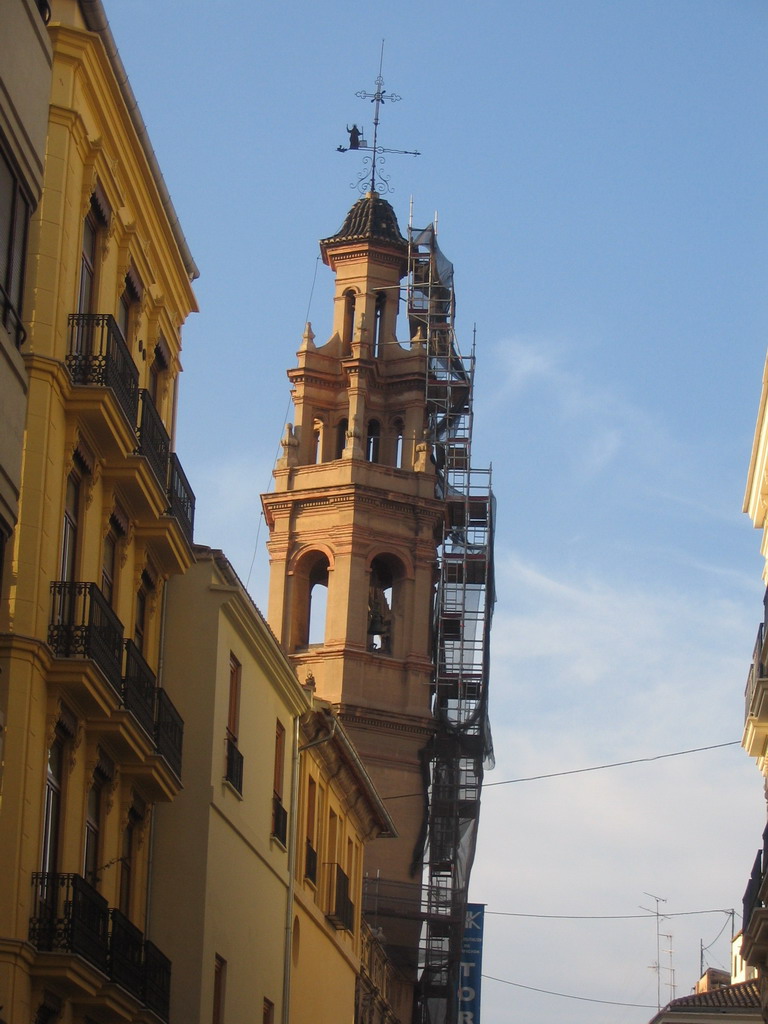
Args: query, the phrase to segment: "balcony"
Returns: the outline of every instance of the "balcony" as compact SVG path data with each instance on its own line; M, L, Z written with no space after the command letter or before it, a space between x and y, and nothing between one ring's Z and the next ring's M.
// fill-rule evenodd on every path
M330 889L329 910L327 916L337 929L350 931L354 931L354 906L349 897L349 879L339 864L331 864L330 869Z
M155 707L156 677L144 659L135 643L130 639L125 641L126 661L122 689L123 706L130 710L149 736L154 738L155 730Z
M48 643L57 657L92 659L118 696L122 697L123 626L96 584L92 583L58 581L51 584L52 604L51 617L48 634Z
M109 908L106 900L78 874L35 873L32 880L36 895L34 916L30 920L29 941L39 951L48 953L73 954L83 958L112 982L119 985L139 1002L153 1011L164 1021L169 1021L171 963L154 944L144 939L143 933L119 910Z
M304 877L315 885L317 881L317 865L318 863L317 852L311 844L310 840L306 839Z
M109 314L71 314L69 318L69 337L66 361L73 383L112 389L118 404L132 428L135 429L138 409L139 377L138 370L114 318Z
M288 818L287 811L283 806L280 797L274 795L273 800L272 829L271 830L271 836L284 846L286 846L287 834L287 822Z
M138 431L139 444L137 452L146 458L163 492L167 491L169 461L170 455L170 438L161 419L150 394L146 389L140 389L141 412Z
M764 970L768 967L768 877L768 826L763 833L763 847L758 851L743 898L743 927L742 954L746 962L751 966Z
M242 795L243 783L243 767L244 761L242 753L238 749L236 742L229 734L226 739L226 771L225 778L236 791L238 794Z
M155 740L157 752L164 758L171 769L180 780L181 777L183 734L183 721L181 717L164 689L157 687L156 695Z
M40 951L75 953L81 956L100 971L107 973L109 954L108 928L109 914L107 901L78 874L35 873L32 880L36 891L36 912L30 922L29 940Z
M766 742L768 738L768 668L764 651L766 636L765 622L760 622L758 629L745 689L745 719L742 745L750 756L756 757L761 767L765 757Z
M195 502L195 496L184 473L176 453L171 453L170 460L170 471L168 491L169 506L168 513L176 518L188 542L193 544L193 537Z

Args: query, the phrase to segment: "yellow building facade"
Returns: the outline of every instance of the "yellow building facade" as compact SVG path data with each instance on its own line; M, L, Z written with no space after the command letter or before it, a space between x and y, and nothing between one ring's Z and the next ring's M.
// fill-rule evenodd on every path
M8 1021L129 1021L169 1019L170 963L146 932L154 805L174 798L181 788L182 721L158 678L165 584L191 564L194 498L172 444L182 324L196 305L190 282L198 274L177 222L100 2L53 1L47 31L53 61L42 197L31 224L26 265L25 340L20 350L28 380L19 520L5 560L0 618L0 708L6 724L0 799L0 1002Z
M169 582L163 666L170 694L185 720L185 788L171 804L156 807L150 931L173 961L172 1004L177 1020L247 1023L262 1014L263 1024L311 1021L326 1024L353 1020L367 948L361 916L364 844L392 832L393 825L341 724L328 706L315 701L312 688L301 686L288 659L221 551L197 546L193 568ZM377 978L369 987L381 1006L397 995Z

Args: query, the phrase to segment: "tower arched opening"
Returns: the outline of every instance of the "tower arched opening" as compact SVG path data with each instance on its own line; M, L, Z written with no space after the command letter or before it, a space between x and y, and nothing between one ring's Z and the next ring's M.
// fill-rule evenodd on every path
M402 564L394 555L383 554L375 557L371 562L369 572L369 596L366 646L368 651L391 656L396 653L397 635L397 623L401 610L401 584L405 574Z
M330 562L328 557L323 551L312 551L304 555L294 571L291 607L291 649L296 650L324 643L325 637Z
M375 419L372 419L368 422L366 444L366 460L370 462L378 462L380 458L381 432L381 427L379 421Z

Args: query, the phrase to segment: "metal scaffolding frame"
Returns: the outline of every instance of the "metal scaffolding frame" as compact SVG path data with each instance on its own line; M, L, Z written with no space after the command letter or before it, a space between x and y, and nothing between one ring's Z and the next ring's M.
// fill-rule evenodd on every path
M434 662L433 707L435 732L424 754L427 801L420 937L417 1024L455 1024L458 1018L461 950L470 872L474 857L483 773L493 756L488 716L489 639L494 596L493 573L493 500L490 469L474 469L471 458L475 353L461 355L454 330L455 301L452 266L438 248L434 226L419 230L409 227L407 303L411 340L427 350L426 396L428 436L436 469L436 493L445 503L446 514L439 554L440 571L433 620Z

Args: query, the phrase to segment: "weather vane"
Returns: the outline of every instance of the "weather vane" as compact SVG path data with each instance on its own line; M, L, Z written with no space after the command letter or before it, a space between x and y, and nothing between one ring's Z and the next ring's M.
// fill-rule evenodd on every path
M419 151L410 151L381 147L378 142L378 131L381 107L386 101L397 102L402 98L398 95L385 90L382 74L384 43L382 39L379 72L375 82L376 90L372 93L363 90L354 94L359 98L371 101L374 105L374 124L373 144L369 146L363 135L363 131L356 123L346 129L349 135L349 146L337 146L337 152L362 151L372 154L364 158L364 169L357 180L350 185L363 191L367 188L372 192L386 193L392 190L389 185L389 178L381 172L381 164L386 162L383 154L390 153L419 156ZM367 171L370 164L370 177Z

